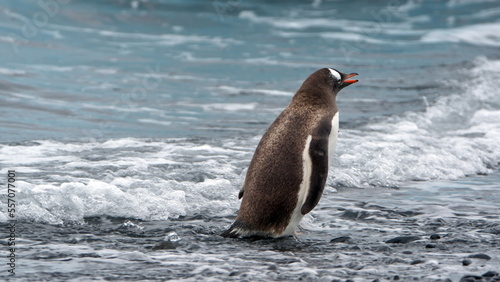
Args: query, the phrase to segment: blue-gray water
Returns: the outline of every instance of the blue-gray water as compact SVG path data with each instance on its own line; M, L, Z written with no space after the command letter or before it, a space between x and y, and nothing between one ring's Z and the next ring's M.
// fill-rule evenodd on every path
M66 281L113 280L256 280L367 281L374 280L458 281L466 275L480 276L489 271L500 271L500 48L500 4L496 1L169 1L163 0L135 1L12 1L0 0L0 158L2 178L0 217L2 230L7 230L7 170L16 170L16 191L16 276L8 276L6 265L8 252L7 239L2 239L2 279ZM233 220L239 205L237 195L253 151L266 128L289 102L296 89L310 73L325 66L359 74L360 82L343 90L338 97L341 125L335 160L330 169L326 191L316 209L304 219L296 239L250 241L222 239L219 235ZM420 236L418 240L403 245L384 242L399 235ZM491 259L472 258L469 266L462 262L473 254L485 254ZM331 238L350 236L346 242L330 242ZM440 234L440 240L430 240L431 234Z

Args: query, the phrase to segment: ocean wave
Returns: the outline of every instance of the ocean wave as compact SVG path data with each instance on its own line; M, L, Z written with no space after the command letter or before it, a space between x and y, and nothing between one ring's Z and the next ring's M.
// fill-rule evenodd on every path
M19 70L3 68L0 68L0 75L9 76L14 76L12 77L19 76L25 76L29 73L23 70Z
M40 141L24 145L1 145L0 150L0 163L9 163L9 169L14 169L18 175L16 200L18 204L17 215L18 220L40 222L52 224L81 223L84 218L102 215L150 220L163 220L177 217L181 215L202 213L215 215L235 212L237 197L232 191L241 181L241 162L248 158L248 151L241 151L241 145L235 148L193 143L186 140L171 139L167 141L142 140L129 138L101 142L67 143L52 141ZM2 191L1 198L5 202L6 191ZM2 210L1 220L5 221L7 217Z
M421 42L428 43L465 43L475 45L496 47L500 46L500 36L498 32L500 29L500 23L485 23L483 24L478 24L454 28L442 29L435 29L428 32L421 37Z
M366 187L373 186L398 187L403 181L442 179L456 179L470 175L490 173L492 168L497 168L500 161L500 104L496 99L499 77L500 61L491 61L480 57L475 63L475 67L467 71L467 84L464 85L462 80L449 82L459 89L456 93L440 98L424 112L409 112L401 116L393 116L381 122L369 124L361 129L341 129L337 150L337 158L330 170L329 183L334 186Z
M275 17L259 16L254 12L249 10L240 12L239 17L241 19L247 20L254 23L270 25L275 28L293 30L304 30L314 28L326 28L332 30L343 30L348 31L351 27L359 29L359 28L366 29L379 29L380 23L373 21L358 21L343 19L315 18L297 18L291 19L287 17ZM385 28L393 28L400 29L403 27L410 29L411 23L393 22L388 21L383 23Z
M251 138L207 139L164 139L160 140L129 138L115 139L99 142L69 142L42 140L25 143L0 144L0 161L3 174L7 169L15 169L20 176L18 183L19 210L17 214L20 220L60 224L68 222L83 222L84 218L102 215L150 220L163 220L184 215L201 214L221 215L234 213L238 206L237 194L253 152L261 136ZM460 79L447 81L456 92L440 97L422 112L411 112L371 122L360 128L341 128L335 158L331 167L327 184L331 187L397 187L414 180L457 179L468 175L487 174L498 167L500 159L500 104L496 98L499 81L500 62L480 57L474 62L474 66L457 74ZM206 105L207 110L238 111L255 109L256 103L213 103ZM1 191L1 202L6 202L6 191ZM3 211L0 220L6 221L6 215Z
M240 88L231 86L223 85L218 86L209 88L212 93L216 95L226 96L230 96L253 95L262 95L281 96L285 96L289 97L293 96L293 93L285 91L276 90L270 89L252 89Z

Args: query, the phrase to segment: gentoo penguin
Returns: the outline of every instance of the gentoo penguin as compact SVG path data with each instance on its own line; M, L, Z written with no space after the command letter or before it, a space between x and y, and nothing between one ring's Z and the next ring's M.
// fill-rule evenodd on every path
M335 149L339 126L339 117L336 102L337 93L346 86L357 82L357 80L348 80L357 73L345 74L331 68L323 68L311 74L303 83L293 97L291 102L270 126L257 147L248 169L244 183L239 194L242 201L236 220L221 236L228 237L246 237L250 236L267 237L280 237L292 235L303 216L311 211L317 204L323 192L327 177L329 163Z

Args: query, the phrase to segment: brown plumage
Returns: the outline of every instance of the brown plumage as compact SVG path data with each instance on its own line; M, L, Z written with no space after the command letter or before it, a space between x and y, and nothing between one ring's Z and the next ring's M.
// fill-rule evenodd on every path
M329 155L333 152L330 137L336 139L337 133L332 134L332 120L336 120L338 129L337 105L335 101L338 91L348 85L358 81L346 79L356 74L347 75L328 68L323 68L310 75L295 94L291 102L272 124L262 138L256 150L247 172L246 178L238 197L243 199L236 219L232 226L221 235L225 237L252 236L277 237L291 235L302 217L313 209L317 204L322 194L328 173Z

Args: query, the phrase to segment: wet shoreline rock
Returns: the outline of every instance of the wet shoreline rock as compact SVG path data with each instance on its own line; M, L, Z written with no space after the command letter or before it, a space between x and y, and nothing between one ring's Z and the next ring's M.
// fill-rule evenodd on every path
M492 258L488 255L483 253L480 253L476 254L472 254L466 257L469 258L473 258L478 259L489 260Z
M176 249L177 246L178 245L170 241L163 241L157 244L152 247L152 250L165 250Z
M431 240L437 240L441 238L442 237L438 234L432 234L430 237Z
M393 238L386 241L384 242L386 243L392 243L405 244L414 241L418 240L421 238L418 236L400 236Z
M349 241L350 239L351 241L351 237L347 236L340 236L342 237L338 237L330 240L330 243L345 243Z
M480 276L478 275L466 275L462 277L459 281L460 282L466 282L485 281L500 281L500 276L498 272L494 271L488 271Z
M462 261L462 265L467 266L473 263L472 262L470 259L465 259Z

